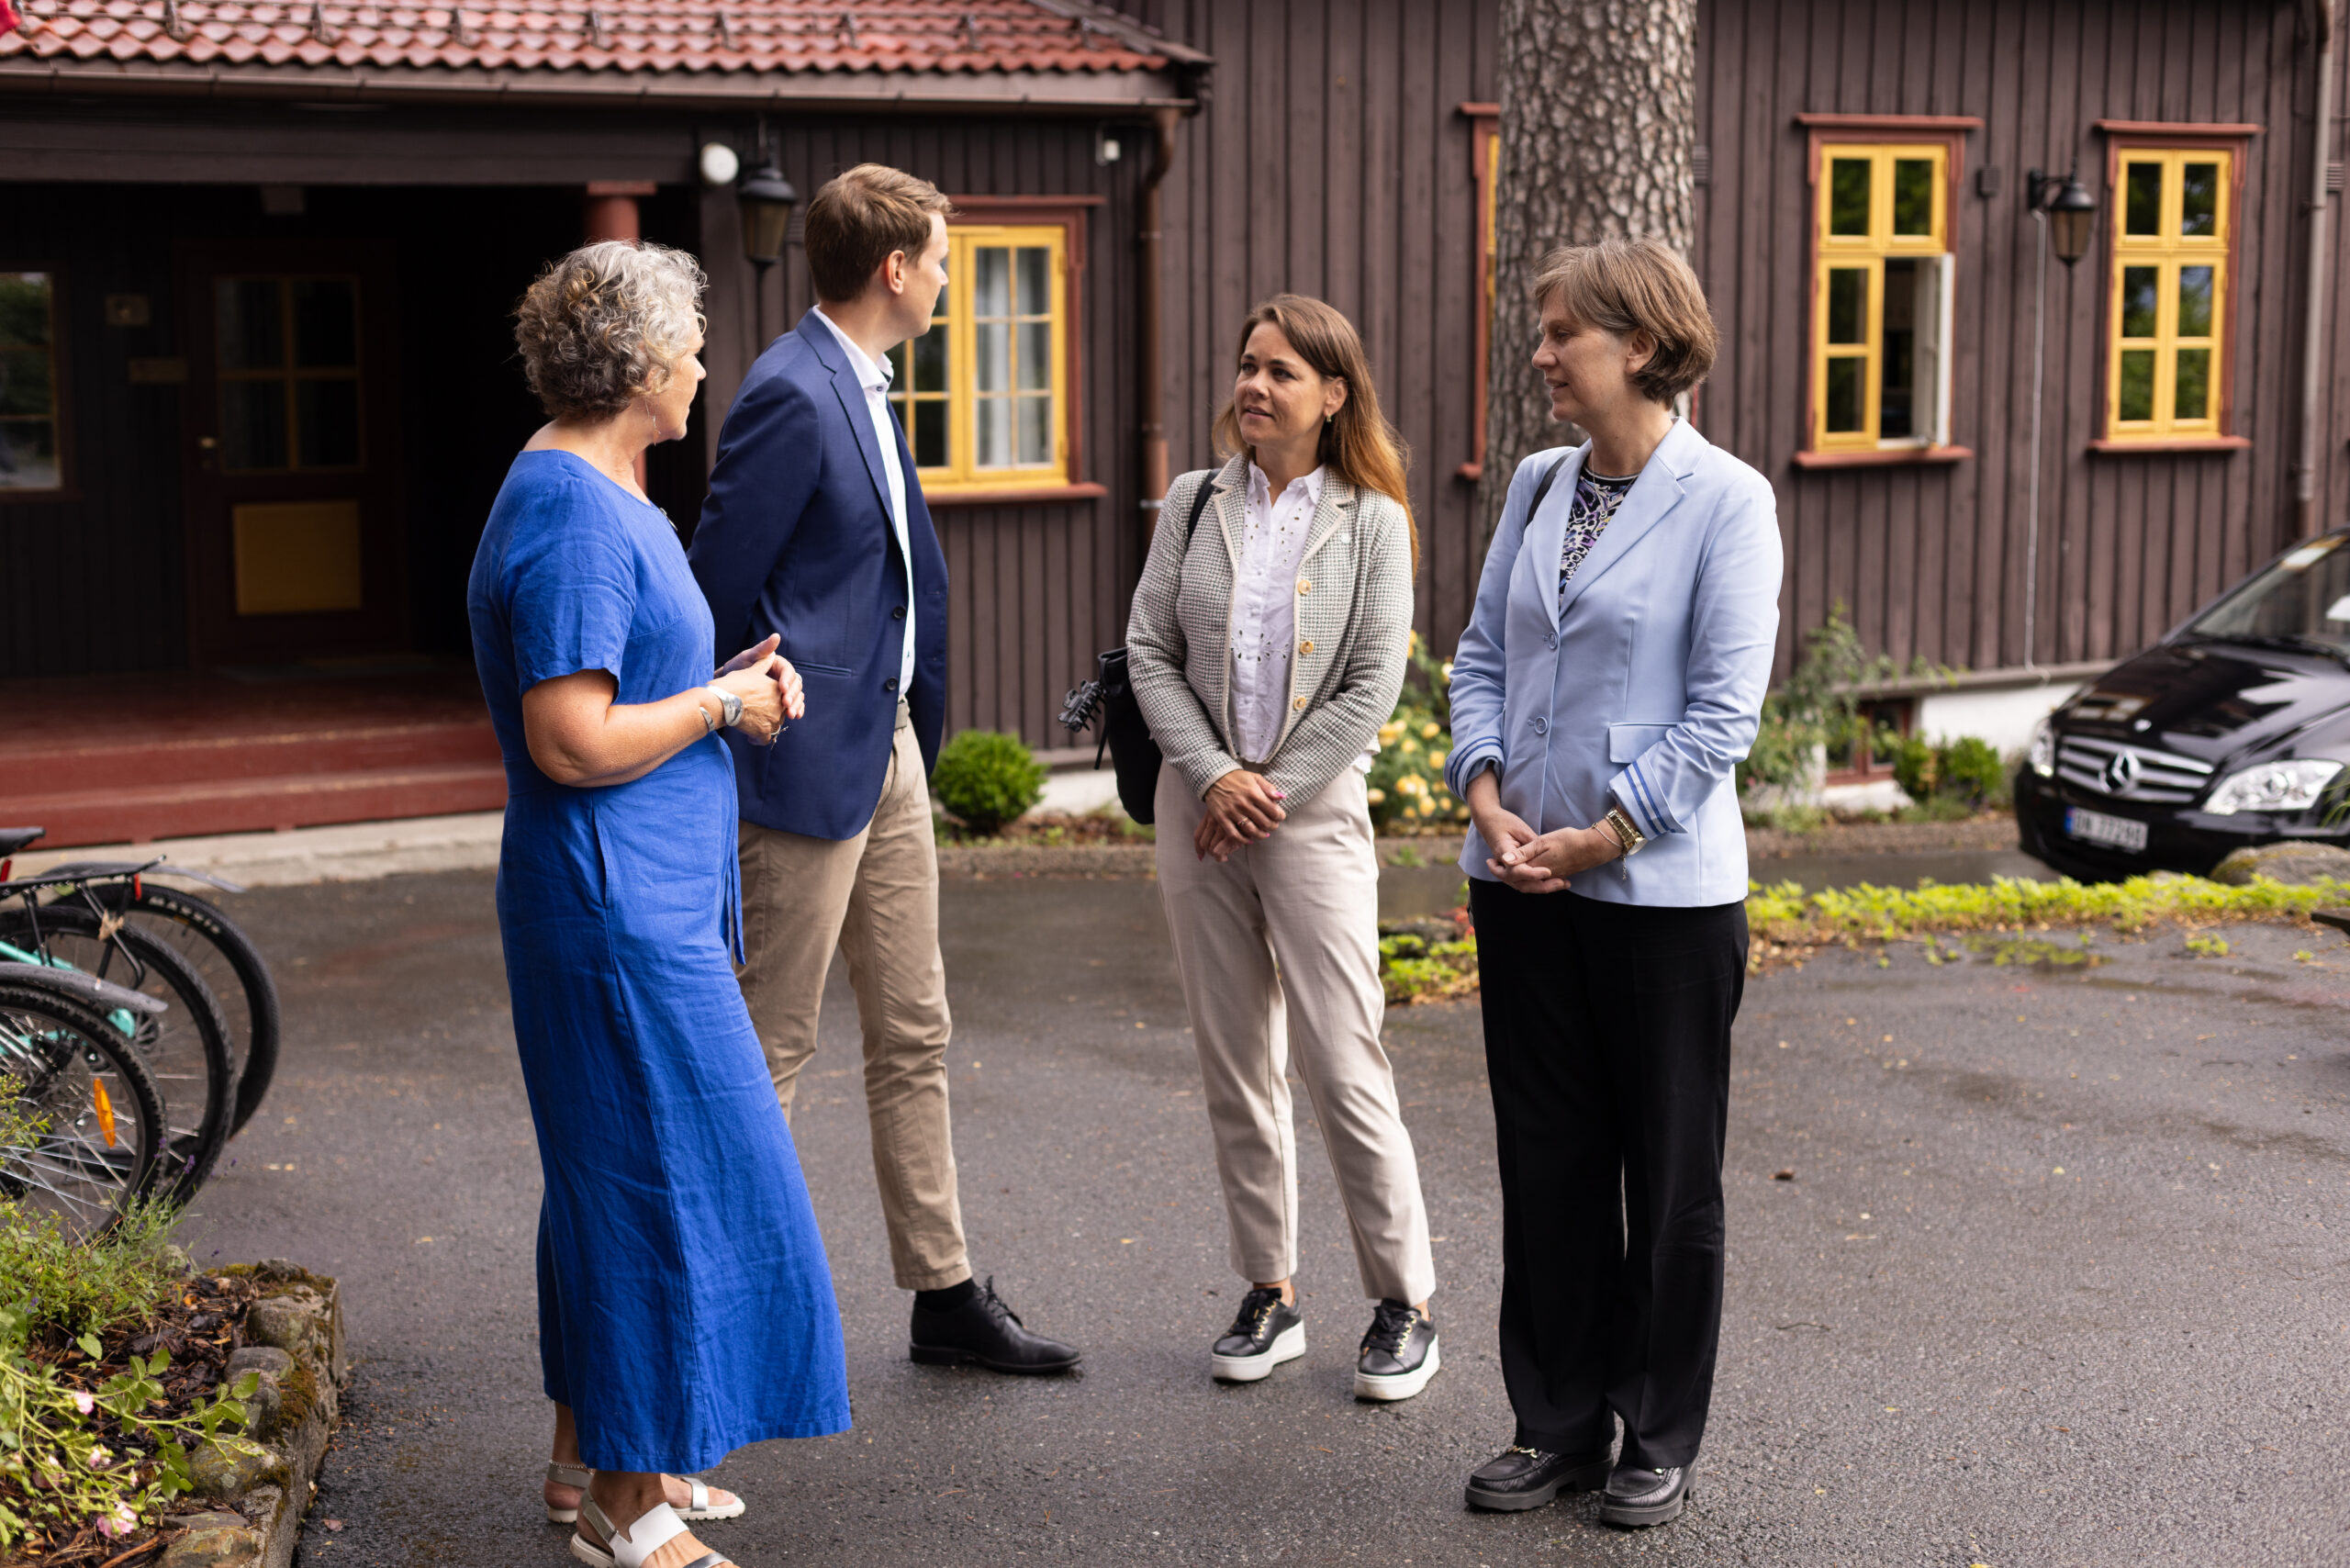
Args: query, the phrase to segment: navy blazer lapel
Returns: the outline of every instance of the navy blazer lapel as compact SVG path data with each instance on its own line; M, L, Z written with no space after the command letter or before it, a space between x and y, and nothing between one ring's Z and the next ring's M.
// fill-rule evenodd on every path
M1696 438L1684 421L1675 420L1570 582L1562 599L1553 592L1554 619L1560 625L1583 591L1632 548L1677 505L1684 491L1679 477L1689 470L1684 441ZM1555 585L1558 555L1563 547L1563 524L1553 548L1550 581Z
M858 378L855 365L829 325L817 319L817 312L811 308L801 321L801 335L815 348L820 361L833 373L830 379L856 441L881 509L887 529L894 534L894 522L886 472L863 384Z

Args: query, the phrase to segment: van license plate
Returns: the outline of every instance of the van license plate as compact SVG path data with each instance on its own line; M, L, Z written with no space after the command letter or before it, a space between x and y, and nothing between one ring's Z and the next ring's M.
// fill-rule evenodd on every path
M2148 834L2147 824L2143 822L2077 808L2068 808L2065 812L2065 829L2068 836L2132 853L2143 853L2146 847Z

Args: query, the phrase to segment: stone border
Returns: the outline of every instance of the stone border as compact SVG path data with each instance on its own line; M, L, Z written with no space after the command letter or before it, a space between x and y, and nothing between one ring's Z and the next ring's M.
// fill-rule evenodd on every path
M246 1440L209 1444L190 1457L196 1495L220 1505L214 1511L168 1519L165 1526L182 1530L156 1561L159 1568L289 1568L329 1441L340 1420L340 1394L349 1372L339 1282L274 1260L227 1272L249 1271L262 1285L263 1296L250 1307L227 1370L232 1380L249 1371L259 1374L260 1385L247 1406Z

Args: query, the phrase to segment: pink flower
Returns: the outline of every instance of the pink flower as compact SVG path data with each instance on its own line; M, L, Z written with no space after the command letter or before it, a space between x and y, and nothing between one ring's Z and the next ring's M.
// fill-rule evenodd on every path
M100 1516L95 1522L101 1534L110 1536L127 1536L137 1527L136 1512L126 1503L118 1504L111 1515Z
M95 1400L89 1394L80 1391L73 1391L71 1396L75 1406L81 1414L86 1416L92 1413L95 1407Z

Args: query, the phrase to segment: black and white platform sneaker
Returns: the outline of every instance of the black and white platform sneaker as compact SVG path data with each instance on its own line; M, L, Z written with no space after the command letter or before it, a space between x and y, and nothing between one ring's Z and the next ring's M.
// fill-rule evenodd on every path
M1372 1324L1363 1338L1353 1387L1357 1399L1393 1401L1412 1397L1421 1392L1441 1366L1438 1338L1432 1319L1409 1305L1385 1298L1379 1303Z
M1680 1517L1693 1490L1691 1473L1685 1467L1649 1468L1618 1464L1608 1478L1598 1516L1604 1522L1638 1529L1669 1522Z
M1302 1309L1293 1303L1285 1304L1278 1288L1256 1288L1247 1293L1235 1321L1212 1348L1212 1374L1217 1381L1251 1382L1268 1377L1278 1364L1303 1357L1306 1349Z

